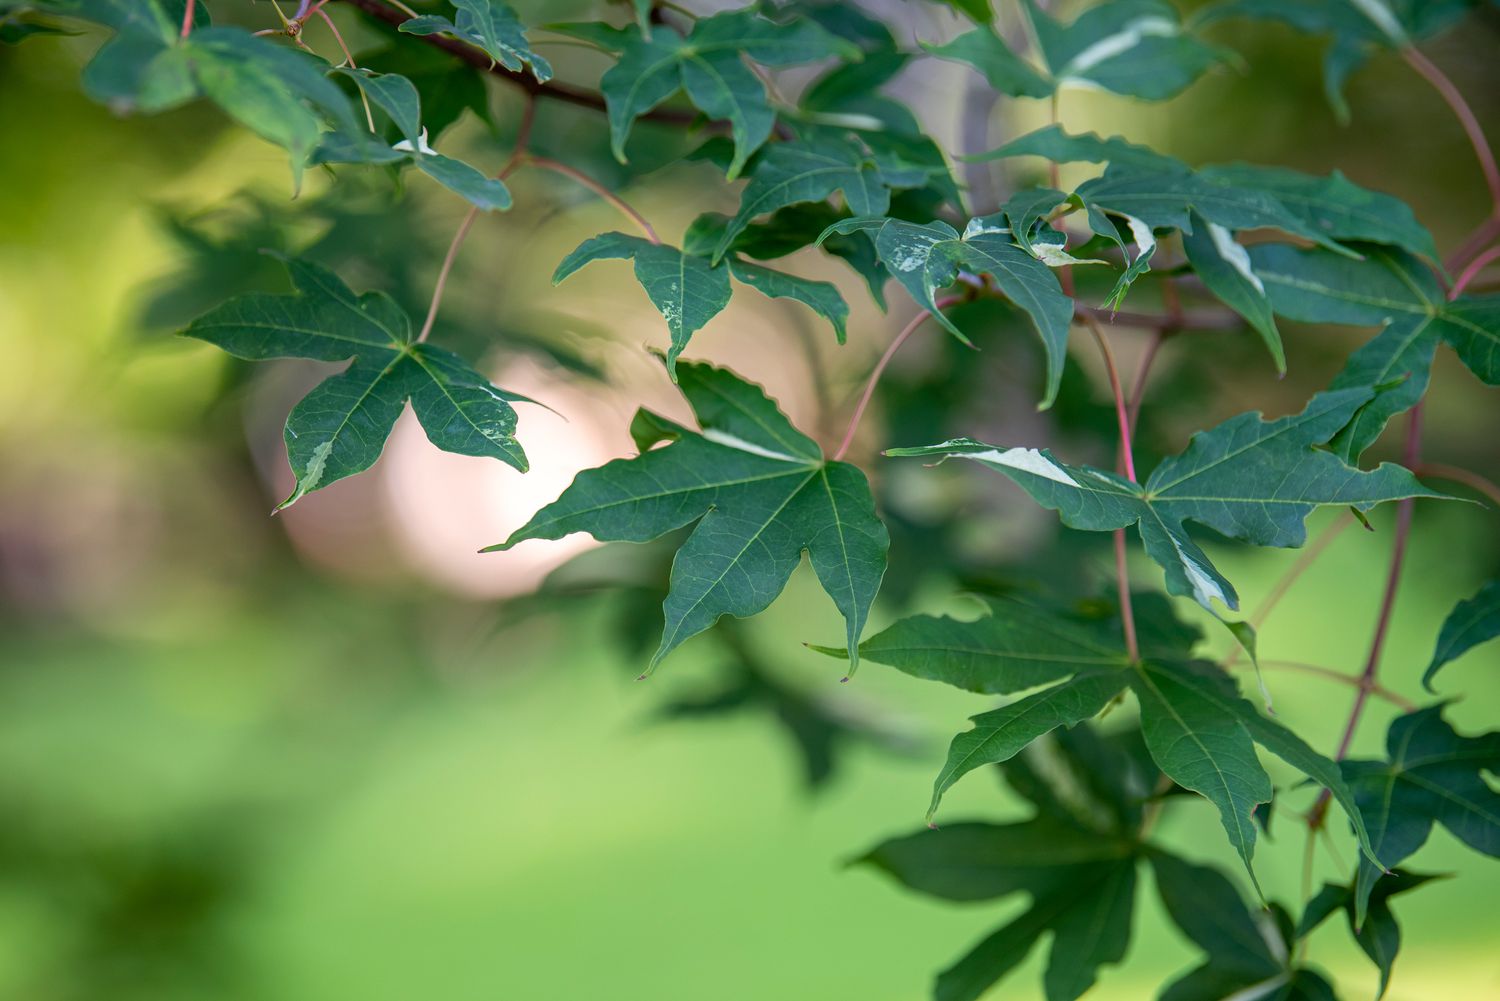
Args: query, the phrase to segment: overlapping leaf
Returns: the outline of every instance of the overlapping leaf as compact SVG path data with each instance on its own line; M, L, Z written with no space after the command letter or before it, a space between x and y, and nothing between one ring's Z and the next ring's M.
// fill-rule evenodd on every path
M1360 947L1379 970L1380 977L1376 1001L1385 995L1401 941L1400 928L1390 907L1390 898L1417 888L1431 881L1437 877L1396 870L1377 884L1370 897L1363 922L1357 920L1354 887L1326 883L1307 905L1297 927L1297 939L1305 937L1336 911L1342 910L1346 914L1350 932Z
M438 15L423 15L405 20L398 30L415 35L440 34L466 42L482 50L493 60L513 71L519 72L528 67L538 82L545 82L552 77L552 68L549 62L533 50L525 34L525 28L511 7L495 0L450 0L457 13L454 21Z
M309 262L290 259L287 264L297 295L252 294L232 299L193 321L184 334L213 343L234 356L254 360L295 357L326 361L355 360L348 368L315 387L291 412L284 430L288 456L296 478L295 490L277 509L288 507L307 493L369 468L378 459L388 435L409 399L431 443L448 452L496 458L524 472L528 461L515 437L516 415L510 404L522 398L498 390L453 353L413 340L409 317L384 293L354 294L335 274Z
M1133 915L1142 800L1157 778L1133 733L1101 739L1083 727L1059 734L1059 740L1049 748L1038 745L1037 768L1018 758L1007 767L1007 778L1040 808L1036 818L1009 826L967 822L886 841L859 860L881 869L911 889L946 900L981 901L1025 892L1032 900L1029 909L988 936L937 977L933 991L935 1001L974 1001L1019 965L1045 934L1052 933L1050 953L1043 980L1047 1001L1073 1001L1092 987L1101 966L1118 963L1128 948Z
M555 539L581 530L602 541L646 541L696 522L695 528L675 557L665 609L665 633L651 662L653 667L683 641L713 625L721 615L750 616L764 610L779 593L806 551L821 584L844 617L851 672L858 664L858 640L886 566L887 532L877 517L865 475L849 463L827 461L814 441L795 429L763 391L722 369L696 363L678 365L678 385L696 414L701 431L694 432L642 411L657 437L672 437L671 444L580 473L568 489L495 550L535 538Z
M889 455L963 457L1010 477L1043 506L1058 511L1065 525L1083 530L1106 531L1137 525L1148 554L1165 570L1168 592L1192 597L1211 611L1214 598L1237 610L1237 593L1186 532L1185 521L1195 521L1231 538L1259 546L1298 547L1306 540L1304 520L1318 505L1339 504L1367 510L1381 502L1408 497L1438 497L1407 470L1389 463L1367 472L1353 468L1331 452L1317 448L1343 429L1376 393L1366 386L1319 393L1302 413L1266 422L1256 413L1242 414L1194 437L1184 453L1164 460L1141 486L1111 472L1061 463L1048 452L1022 448L1004 448L963 438L932 446L889 450Z
M1049 266L1014 242L1003 213L971 220L962 234L942 221L921 224L886 218L856 218L833 224L819 239L820 243L831 235L861 232L871 235L881 262L918 303L932 312L943 326L967 344L969 339L936 308L935 290L957 281L960 269L991 276L1004 294L1029 315L1045 349L1047 377L1041 407L1051 406L1060 383L1074 307Z
M1342 762L1345 776L1363 813L1375 854L1389 868L1412 856L1426 841L1434 823L1441 823L1450 833L1475 850L1492 857L1500 857L1500 798L1484 777L1500 774L1500 730L1473 737L1460 736L1443 718L1441 704L1411 712L1393 721L1387 735L1385 761L1356 760ZM1355 883L1356 924L1362 923L1372 893L1383 873L1367 859L1360 860Z
M326 137L314 157L315 162L337 163L344 162L385 164L410 163L427 175L482 210L507 210L512 204L511 194L503 181L485 175L467 163L438 154L429 144L427 131L423 126L420 96L412 82L397 74L378 74L365 69L337 71L353 80L372 103L388 115L403 139L391 146L366 133L333 133Z
M1432 658L1423 676L1423 685L1431 691L1433 678L1443 666L1476 646L1500 636L1500 580L1490 580L1473 597L1459 603L1443 623Z
M1172 5L1158 0L1123 0L1091 7L1066 26L1045 15L1032 0L1023 3L1040 51L1042 66L1033 66L1017 56L991 28L977 28L944 45L928 47L934 55L968 63L981 72L996 90L1014 96L1045 97L1066 86L1092 87L1157 101L1176 94L1224 59L1224 52L1199 40L1185 29Z
M1384 327L1378 335L1353 355L1331 386L1335 389L1358 386L1383 386L1332 443L1346 461L1354 461L1380 434L1391 417L1413 406L1425 392L1437 343L1447 342L1482 380L1500 386L1500 297L1463 297L1448 303L1430 271L1412 255L1386 247L1356 244L1364 259L1353 260L1321 251L1267 244L1250 248L1250 260L1277 314L1300 321Z
M624 146L635 120L681 90L709 118L729 122L736 147L727 174L732 179L772 132L776 115L761 81L743 60L747 59L770 67L809 62L835 55L858 59L859 49L805 17L778 24L751 8L719 14L697 20L686 38L660 25L630 36L614 65L600 79L606 101L615 157L625 160Z
M1206 954L1204 963L1167 986L1158 1001L1226 1001L1231 998L1273 998L1277 1001L1334 1001L1333 988L1319 972L1299 963L1295 948L1295 933L1284 911L1274 906L1268 910L1250 911L1231 883L1218 871L1154 850L1150 857L1157 890L1173 924Z

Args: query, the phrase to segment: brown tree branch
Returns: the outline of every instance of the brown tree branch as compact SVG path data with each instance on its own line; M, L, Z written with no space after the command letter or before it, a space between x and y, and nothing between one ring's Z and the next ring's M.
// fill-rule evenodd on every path
M471 65L511 84L530 94L601 111L605 109L605 100L596 92L553 80L543 84L527 73L510 70L496 63L485 53L463 42L437 35L413 36L413 39L442 50ZM371 18L395 28L410 18L406 14L380 0L342 0L346 4L359 10ZM698 113L684 109L658 108L639 116L645 120L685 126L697 120Z

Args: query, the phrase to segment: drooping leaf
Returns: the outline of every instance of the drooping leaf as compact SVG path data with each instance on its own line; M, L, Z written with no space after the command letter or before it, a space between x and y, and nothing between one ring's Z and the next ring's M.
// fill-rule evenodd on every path
M1486 781L1483 773L1500 774L1500 730L1469 738L1458 735L1442 717L1442 704L1403 714L1391 723L1386 742L1387 761L1351 760L1342 763L1343 771L1364 816L1375 854L1388 868L1403 862L1425 843L1436 821L1474 850L1492 857L1500 856L1500 797ZM1371 894L1381 876L1381 869L1362 857L1356 874L1355 891L1356 924L1362 924Z
M1256 836L1252 815L1257 805L1269 802L1272 792L1270 780L1258 760L1251 735L1243 724L1202 693L1198 686L1185 683L1179 672L1144 664L1129 679L1141 710L1141 725L1146 744L1162 771L1185 788L1201 794L1217 807L1224 830L1250 873Z
M614 258L633 259L636 277L653 303L666 319L671 340L667 353L668 370L675 376L677 359L693 334L727 306L731 295L728 267L712 267L707 259L664 244L655 244L645 239L612 231L586 240L560 263L553 276L554 284L560 282L591 261Z
M413 339L409 317L391 300L379 291L356 295L332 272L306 261L286 261L297 295L251 294L232 299L193 321L183 334L213 343L232 355L253 360L295 357L326 361L355 360L346 370L325 380L294 407L287 421L285 439L297 486L277 510L290 505L308 493L366 469L378 459L388 435L408 400L432 443L445 451L499 459L524 472L528 461L515 437L516 415L510 404L519 399L494 387L455 354Z
M545 82L552 77L552 68L549 62L533 50L526 36L525 29L512 8L496 0L449 0L456 11L455 20L436 15L424 15L408 19L399 25L400 31L416 35L442 35L454 38L474 46L511 71L519 72L527 67L538 82Z
M1433 656L1423 676L1423 686L1432 691L1432 679L1444 665L1462 655L1475 646L1500 636L1500 580L1492 580L1483 585L1473 597L1458 603L1443 623Z
M1279 373L1286 371L1285 353L1264 283L1256 273L1247 249L1238 243L1226 228L1199 218L1194 219L1192 230L1183 234L1183 247L1188 261L1207 289L1247 321L1261 337L1271 353Z
M1298 321L1384 327L1380 334L1352 357L1332 385L1337 389L1358 386L1384 386L1333 443L1338 454L1352 462L1378 437L1390 418L1412 407L1426 392L1434 353L1438 342L1447 342L1482 380L1500 385L1500 313L1491 297L1463 297L1448 303L1430 270L1409 253L1378 245L1352 244L1364 257L1356 261L1319 250L1264 243L1249 249L1252 267L1265 286L1275 313Z
M965 774L984 765L1006 761L1039 737L1061 726L1070 727L1099 713L1123 691L1127 682L1125 672L1118 670L1096 673L1080 673L1067 680L1003 707L972 718L973 729L956 736L950 746L945 764L935 780L928 818L935 814L944 793Z
M1305 519L1318 505L1339 504L1367 510L1380 502L1408 497L1441 497L1401 467L1386 463L1369 473L1354 469L1330 452L1316 448L1343 429L1375 392L1367 387L1319 393L1302 413L1266 422L1258 413L1242 414L1195 436L1185 451L1160 463L1142 486L1111 472L1061 463L1047 452L1021 448L1004 448L963 438L927 447L891 449L888 455L963 457L1010 477L1043 506L1059 511L1065 526L1092 531L1107 531L1137 525L1148 554L1166 571L1168 593L1191 596L1210 611L1216 598L1232 609L1239 608L1236 592L1189 536L1183 522L1195 521L1229 537L1259 546L1298 547L1306 541Z
M881 261L919 304L931 311L943 326L966 344L969 339L936 308L935 290L957 281L960 268L992 276L1003 293L1030 317L1046 352L1047 381L1040 407L1051 406L1060 384L1068 334L1073 315L1073 301L1063 293L1057 278L1049 267L1015 243L1002 215L971 219L962 235L942 220L921 224L894 219L856 218L833 224L819 239L819 244L833 234L869 233Z
M1298 925L1296 934L1299 939L1309 934L1335 911L1343 910L1347 916L1350 933L1380 972L1376 1001L1386 994L1394 962L1400 948L1401 932L1390 906L1390 898L1421 886L1437 877L1397 870L1377 884L1369 899L1368 908L1362 923L1356 923L1355 894L1353 887L1326 883L1308 904Z
M1296 963L1289 920L1279 908L1250 912L1234 886L1216 869L1194 864L1155 850L1149 854L1158 892L1174 925L1206 954L1204 963L1167 986L1158 1001L1224 1001L1234 998L1286 1001L1336 1001L1333 989L1319 972Z
M1068 85L1101 89L1156 101L1175 95L1225 58L1223 51L1204 43L1185 30L1173 6L1157 0L1122 0L1089 8L1069 24L1063 25L1042 12L1032 0L1022 4L1039 47L1042 66L1034 67L1015 54L991 28L979 27L944 45L928 48L935 56L967 63L979 70L996 90L1014 96L1045 97Z
M822 138L814 140L780 142L769 147L757 158L742 196L739 210L729 222L712 255L716 264L753 218L799 203L823 201L837 191L842 191L850 211L859 216L883 215L889 206L889 191L872 159L849 139Z
M815 61L835 54L857 60L860 49L803 17L779 24L752 7L698 19L686 38L661 25L630 36L617 61L601 78L616 158L625 161L624 146L636 118L648 112L680 90L708 117L729 122L734 141L734 153L726 174L732 179L771 134L776 116L762 83L745 62L745 58L770 67Z
M710 627L721 615L751 616L771 604L806 551L819 580L845 619L851 673L858 664L858 640L886 566L887 532L877 517L865 475L848 463L826 461L816 443L795 429L762 390L722 369L695 363L678 365L678 385L697 416L701 431L679 430L672 444L580 473L569 488L496 549L505 549L531 538L555 539L582 530L602 541L646 541L692 523L698 523L674 559L670 591L664 605L666 628L652 666L690 637Z
M1045 817L1014 825L960 824L888 841L860 860L881 869L912 889L948 900L983 900L1026 891L1032 898L1031 907L1018 918L989 935L936 979L933 996L936 1001L974 1001L1019 964L1045 933L1054 933L1044 984L1047 1001L1073 1001L1093 985L1099 967L1120 961L1128 946L1134 898L1135 872L1134 846L1123 836L1108 837Z

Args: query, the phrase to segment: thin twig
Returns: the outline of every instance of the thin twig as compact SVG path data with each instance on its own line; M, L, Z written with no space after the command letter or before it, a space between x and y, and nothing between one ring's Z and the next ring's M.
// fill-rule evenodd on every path
M1239 316L1228 311L1204 311L1193 313L1184 312L1178 317L1102 309L1075 303L1075 314L1080 320L1090 317L1099 321L1121 326L1163 330L1238 330L1245 323Z
M180 38L185 39L190 35L193 27L196 4L197 0L187 0L181 25Z
M1297 580L1326 550L1346 528L1356 522L1351 514L1345 513L1327 526L1315 541L1305 549L1299 558L1273 586L1261 603L1246 619L1249 624L1258 629ZM1243 647L1236 643L1220 664L1226 668L1233 666L1243 652Z
M459 251L478 216L480 211L478 206L471 206L460 224L450 244L437 277L427 313L417 339L418 344L425 342L430 334L443 298L446 285ZM519 166L526 156L535 115L535 100L533 95L527 95L527 99L518 128L516 143L510 157L497 175L502 182Z
M1411 528L1414 500L1407 498L1399 502L1390 569L1366 664L1360 678L1363 683L1338 746L1335 758L1342 759L1347 754L1370 690L1375 681L1386 637L1389 631ZM1403 460L1408 468L1417 464L1420 454L1422 404L1418 403L1410 412L1407 437Z
M833 456L833 461L841 461L848 452L864 414L873 396L876 387L884 371L900 348L932 313L924 309L911 319L892 340L877 362L868 379L853 412L843 437ZM963 300L960 296L938 298L935 303L939 311Z
M531 155L527 155L524 160L531 165L552 171L573 180L593 192L631 220L652 244L661 244L660 239L651 225L641 214L622 199L601 184L571 166L549 158Z
M1141 360L1129 398L1128 409L1128 422L1133 434L1137 428L1139 416L1149 375L1162 344L1176 328L1164 327L1154 333Z
M1317 665L1296 661L1260 659L1261 668L1291 671L1320 677L1353 687L1361 687L1361 679L1355 676ZM1405 711L1410 711L1415 708L1413 703L1387 688L1377 683L1372 683L1369 687L1370 694L1397 706ZM1242 670L1250 665L1246 665L1238 668Z
M346 61L351 69L358 69L357 64L350 49L345 42L339 30L331 18L322 8L321 4L310 12L316 14L325 24L332 34ZM376 130L371 107L363 87L359 87L359 93L369 130L373 134ZM294 18L294 23L301 24L300 19Z
M602 111L607 107L601 94L552 80L544 84L525 72L511 70L494 62L486 53L463 42L439 35L413 36L425 44L444 51L479 69L535 95ZM381 0L342 0L373 18L393 27L397 27L415 15L409 8L394 9ZM677 108L656 108L642 115L640 119L686 126L698 122L697 112Z
M1110 347L1097 321L1090 316L1085 316L1085 324L1092 333L1104 360L1115 405L1119 434L1119 460L1128 479L1133 483L1137 482L1131 438L1131 425L1117 367ZM1132 662L1139 661L1139 648L1129 585L1125 530L1121 528L1114 531L1115 561L1120 610L1127 653Z
M1495 213L1500 215L1500 169L1478 119L1457 87L1440 68L1413 46L1407 46L1402 53L1407 62L1434 87L1448 104L1464 129L1478 161L1491 197L1491 203Z
M1462 271L1455 280L1449 295L1450 300L1457 298L1464 290L1480 273L1484 268L1500 259L1500 246L1493 246L1475 257Z

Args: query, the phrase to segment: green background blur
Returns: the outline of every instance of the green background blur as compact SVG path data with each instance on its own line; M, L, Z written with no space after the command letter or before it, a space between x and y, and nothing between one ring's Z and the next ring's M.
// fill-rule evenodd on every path
M574 424L522 415L550 443L555 481L532 490L476 458L433 459L401 431L381 467L267 518L286 483L278 426L292 399L327 368L289 364L252 369L171 333L217 297L279 281L255 246L316 247L359 288L381 285L418 312L462 206L414 176L402 194L380 175L351 176L346 194L315 173L294 203L283 155L196 106L155 120L121 120L78 95L77 68L99 40L42 38L0 51L0 938L0 998L32 999L842 999L915 1001L933 974L1022 905L937 906L845 862L882 838L916 829L947 738L989 703L872 666L841 687L837 665L802 648L838 635L836 616L807 573L737 637L779 687L884 736L837 739L831 779L814 790L784 720L753 708L696 721L664 720L664 706L721 688L730 651L706 636L639 685L638 634L654 631L661 562L602 549L531 595L560 553L481 565L472 554L549 497L571 470L629 450L622 428L634 403L671 401L641 346L662 343L659 323L622 265L601 265L553 291L549 270L579 239L618 225L606 208L551 178L518 177L516 211L481 221L463 256L436 337L545 394ZM1408 199L1447 249L1483 214L1484 193L1461 133L1437 98L1395 58L1382 58L1353 81L1354 125L1340 129L1321 100L1317 44L1271 28L1229 33L1249 57L1165 107L1070 93L1063 120L1155 143L1192 161L1243 159L1330 170ZM744 293L694 341L694 350L764 381L825 441L910 303L893 291L893 316L880 316L846 274L809 255L794 266L841 281L856 313L845 349L795 308ZM1400 1000L1500 998L1496 867L1438 831L1411 867L1460 875L1399 900L1406 941L1390 997ZM1364 335L1288 328L1291 374L1280 383L1246 334L1179 338L1167 350L1153 448L1177 450L1190 430L1246 408L1295 411ZM1496 516L1481 506L1422 504L1382 678L1413 700L1443 614L1500 567ZM1388 557L1390 512L1377 512L1374 534L1346 530L1262 631L1262 655L1358 671ZM1066 537L991 477L884 467L876 448L930 439L889 422L871 422L862 460L914 524L958 521L977 570ZM653 168L679 149L646 128L630 175L604 153L599 115L542 103L537 144L623 188L671 240L701 207L732 208L734 198L703 164ZM1427 455L1495 476L1500 464L1496 399L1444 356L1431 390ZM1090 997L1141 999L1196 958L1145 893L1134 952ZM1493 14L1429 48L1500 136L1500 23ZM1351 689L1273 670L1278 713L1326 751L1348 711ZM956 580L908 544L876 626L910 610L974 612ZM976 148L959 133L961 68L922 61L895 87L950 149ZM1444 672L1460 731L1494 727L1500 662L1492 644ZM1055 441L1054 426L1033 414L1035 355L1023 344L986 351L1021 370L996 384L1019 422L999 440ZM444 139L482 167L502 162L519 104L496 86L493 131L469 114ZM1294 901L1303 842L1295 817L1279 816L1256 861L1269 896ZM1189 855L1226 864L1230 857L1210 808L1190 801L1168 809L1160 834ZM1313 937L1311 958L1336 973L1348 998L1372 995L1376 976L1336 921ZM1214 554L1252 608L1297 554L1219 549ZM955 789L945 818L1019 816L1015 800L981 776ZM955 24L927 5L889 3L908 37L939 38ZM992 143L1041 123L1044 108L1003 101L990 120ZM1080 412L1094 421L1105 391L1082 351L1069 377ZM1036 957L993 996L1038 998ZM598 61L558 46L562 75L590 83ZM1338 878L1353 856L1341 835L1335 854L1318 850L1318 878ZM1368 714L1355 751L1375 754L1390 707ZM935 331L895 375L934 365ZM357 52L378 52L385 36L347 23ZM577 18L588 5L557 2L533 20ZM1294 809L1311 794L1273 770ZM629 581L624 597L596 591L598 579ZM187 240L212 250L193 271ZM269 24L265 4L232 15Z

